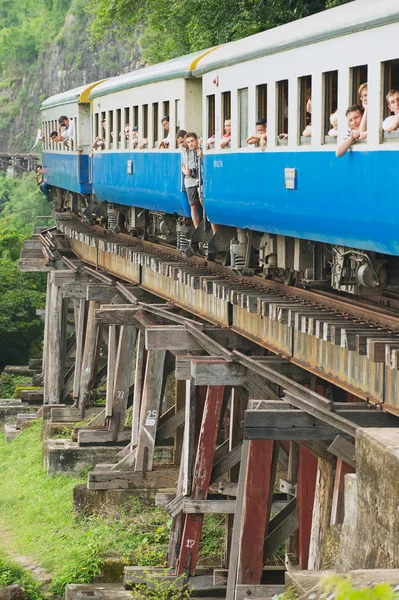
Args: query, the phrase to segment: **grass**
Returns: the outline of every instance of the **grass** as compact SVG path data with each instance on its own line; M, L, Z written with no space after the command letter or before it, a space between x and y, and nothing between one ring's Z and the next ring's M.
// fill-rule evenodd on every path
M43 597L40 590L40 587L30 574L19 565L10 560L5 553L0 550L0 587L12 585L19 585L24 588L30 600L42 600Z
M48 477L42 465L42 446L40 438L42 422L31 423L10 445L5 442L4 436L0 434L0 471L2 475L0 483L0 538L9 540L1 543L5 552L30 556L42 567L52 574L50 591L58 596L62 595L67 583L89 583L100 573L103 563L108 559L119 558L126 564L141 566L164 566L169 536L171 520L161 507L154 507L154 501L144 501L135 497L117 516L73 516L72 493L76 483L84 483L86 479L63 476ZM205 536L201 551L201 560L219 557L225 527L219 515L206 520L204 527Z

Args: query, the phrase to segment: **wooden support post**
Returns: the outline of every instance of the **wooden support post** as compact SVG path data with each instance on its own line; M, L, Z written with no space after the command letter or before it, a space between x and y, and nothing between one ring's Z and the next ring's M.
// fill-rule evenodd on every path
M142 403L140 417L140 426L136 457L135 471L143 471L152 470L152 466L155 446L155 438L159 415L163 380L165 357L166 351L155 351L148 351Z
M132 421L132 428L131 449L135 448L138 444L139 436L140 414L142 401L143 388L145 373L147 353L145 349L144 331L139 330L137 339L136 348L135 376Z
M112 416L109 421L109 430L113 435L113 440L116 441L119 433L123 431L129 392L130 381L132 374L134 351L137 333L137 327L130 325L122 325L120 331L115 370L116 374L114 384L112 403Z
M192 500L206 499L211 475L216 445L217 434L219 429L221 411L223 402L224 386L209 386L205 403L195 462L191 495ZM196 565L198 557L199 545L203 521L203 514L186 514L178 565L178 574L188 573L194 575Z
M346 474L354 473L355 469L351 466L347 464L340 458L337 459L333 494L331 516L331 525L342 524L344 517L344 478Z
M314 502L312 520L311 540L310 541L308 570L321 570L322 564L327 536L331 520L332 501L335 471L335 463L328 462L319 457Z
M297 490L297 501L299 528L298 529L298 547L299 569L308 569L309 548L312 523L312 516L316 482L317 470L317 460L312 453L300 445L299 454L299 466Z
M83 299L74 302L76 303L75 310L75 324L76 346L75 371L74 375L73 394L74 403L78 403L79 396L81 373L83 352L86 311L86 301Z
M61 288L52 281L50 299L50 325L48 341L48 363L49 369L47 381L48 387L48 394L45 403L52 404L59 404L64 380L64 354L63 324L64 306ZM55 274L52 271L51 277Z
M248 462L246 471L245 492L242 513L241 533L239 547L239 558L237 578L237 584L260 584L263 568L263 548L269 520L269 502L270 492L273 487L271 482L272 478L273 466L274 442L270 440L250 441L249 446Z
M248 403L249 395L248 391L241 387L235 387L233 390L231 400L229 438L229 450L230 452L243 440L243 434L242 423ZM226 517L225 547L223 560L226 567L229 563L234 520L234 514L228 514ZM228 481L234 483L238 482L240 467L238 464L230 469L229 474Z
M112 404L114 392L115 375L115 371L117 348L117 329L115 325L110 325L108 331L108 358L107 377L106 400L106 418L107 418L112 416Z
M291 441L289 444L289 455L287 481L293 485L297 485L299 465L299 445L295 442ZM298 565L298 532L296 532L287 539L286 551L287 561L293 565Z
M186 381L182 380L176 380L175 397L175 409L176 415L181 409L185 408L186 386ZM174 442L174 463L179 466L180 463L181 455L182 451L184 430L184 425L176 429L175 437Z
M93 369L95 360L96 352L97 327L95 323L95 311L99 303L95 301L90 301L88 311L84 349L83 353L81 374L79 394L79 409L80 407L82 417L84 417L86 395L89 390L94 377Z
M51 294L51 286L50 273L47 273L47 280L46 302L45 313L44 337L43 350L43 364L44 398L44 404L48 404L49 384L50 386L49 373L49 351L50 324L51 314L50 310Z

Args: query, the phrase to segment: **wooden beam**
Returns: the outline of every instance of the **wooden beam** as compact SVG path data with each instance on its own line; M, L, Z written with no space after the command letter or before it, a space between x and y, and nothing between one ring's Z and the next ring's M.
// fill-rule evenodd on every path
M333 493L331 515L331 525L342 524L344 519L344 481L345 475L354 472L354 468L345 463L341 458L338 458L336 464L335 479Z
M298 530L298 510L296 506L296 500L294 497L271 521L269 527L269 532L264 543L264 552L263 556L265 560L273 555L286 540Z
M95 322L95 312L97 304L95 301L89 302L85 340L82 361L81 376L79 390L79 407L83 417L85 407L86 395L90 388L94 375L94 369L96 350L97 328Z
M132 434L131 443L132 447L136 447L139 439L140 421L140 416L142 400L145 373L147 357L144 342L144 332L139 330L136 346L135 380L134 387L134 392L132 414Z
M339 435L338 435L328 447L328 451L332 454L341 459L355 470L356 466L355 445L351 442Z
M212 470L211 483L216 482L221 476L240 462L242 451L242 442L240 442L225 456L218 462L214 466Z
M367 341L367 358L372 362L378 363L376 362L385 363L385 346L390 343L394 344L399 342L399 336L395 336L391 335L384 338L381 334L381 338L369 338Z
M196 385L226 385L239 386L244 384L247 378L247 370L239 364L219 359L213 358L207 361L192 359L191 364L191 373Z
M183 500L183 512L187 514L234 514L236 504L235 500L193 500L189 498Z
M269 519L268 506L268 500L270 495L273 466L274 440L249 441L249 448L248 463L246 469L245 492L243 506L240 541L239 546L240 550L237 579L237 584L260 584L263 568L263 547ZM258 477L261 472L263 477Z
M136 315L141 309L137 307L133 307L130 305L118 305L109 307L97 309L95 315L95 321L97 325L102 325L106 326L113 325L137 325Z
M318 419L306 413L296 410L270 410L264 411L252 410L247 410L245 414L244 425L244 435L245 439L258 440L293 440L297 441L302 440L324 440L334 438L340 431L323 423Z
M191 496L192 500L202 500L206 499L210 481L218 431L223 401L224 386L209 386L205 403L194 469ZM186 514L178 565L178 575L188 572L193 576L197 562L200 538L202 529L203 515L194 515Z
M159 445L165 440L173 437L177 428L183 424L185 420L185 406L179 412L174 414L165 424L158 428L156 435L156 445Z
M129 393L130 380L132 375L134 352L137 334L137 328L131 325L121 327L119 338L115 369L115 379L113 388L112 407L112 415L109 421L109 431L113 433L115 440L121 431L123 431Z
M300 447L299 452L299 466L297 490L298 524L298 556L300 569L308 569L309 548L312 522L312 516L315 490L317 471L317 460L305 447Z
M190 352L202 350L202 345L196 340L194 331L190 331L183 325L159 325L147 329L145 334L146 338L146 348L155 350L186 351ZM211 326L205 326L204 331L211 339L220 344L222 344L227 348L234 348L238 347L249 348L253 348L254 344L228 328L224 328Z
M318 458L318 468L313 509L311 537L309 551L309 559L308 570L321 570L329 526L331 519L332 497L335 473L335 465Z
M78 301L74 301L75 311L75 325L76 345L75 368L73 391L73 398L75 403L77 403L79 398L82 363L83 352L86 315L86 301L82 299Z
M132 470L114 471L98 471L94 470L89 472L88 477L88 490L115 489L152 489L157 490L174 486L178 475L178 470L174 469L158 469L154 471L147 472L145 480L140 472L136 472Z
M115 372L117 353L117 333L116 326L109 326L108 333L108 364L107 373L106 396L106 417L110 417L112 416L115 378Z
M141 407L139 435L137 449L135 471L143 471L151 470L153 461L155 445L155 439L159 415L164 371L165 357L165 351L149 351L147 357L146 372L144 381L142 405Z

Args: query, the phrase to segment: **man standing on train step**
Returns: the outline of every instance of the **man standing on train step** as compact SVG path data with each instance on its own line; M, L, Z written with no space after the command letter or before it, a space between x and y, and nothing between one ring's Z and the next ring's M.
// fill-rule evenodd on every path
M185 176L184 182L190 207L192 220L196 229L200 223L199 202L199 193L198 191L200 183L200 159L198 155L199 146L199 142L197 134L193 132L189 132L186 136L185 141L188 149L182 148L182 171Z

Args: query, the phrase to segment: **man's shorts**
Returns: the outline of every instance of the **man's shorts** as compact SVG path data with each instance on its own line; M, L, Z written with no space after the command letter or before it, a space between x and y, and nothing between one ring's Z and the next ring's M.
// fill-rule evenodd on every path
M197 185L192 187L186 188L188 198L188 202L190 206L194 205L198 203L199 203L199 197Z

